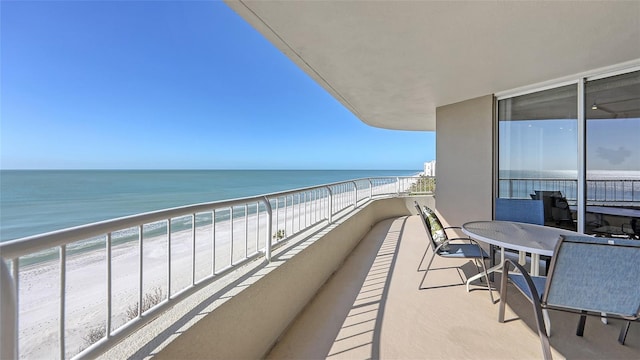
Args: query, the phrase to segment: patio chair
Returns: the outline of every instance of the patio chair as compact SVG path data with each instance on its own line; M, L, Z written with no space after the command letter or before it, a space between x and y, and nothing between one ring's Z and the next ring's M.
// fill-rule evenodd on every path
M538 190L534 190L534 194L530 194L531 199L536 200L543 200L544 216L544 221L553 221L553 212L552 210L554 206L554 197L562 197L562 193L559 191L547 191L549 190L542 191Z
M639 239L640 241L640 223L639 218L632 218L630 222L630 224L626 224L626 223L622 225L622 231L627 234L629 238L634 239ZM626 225L630 228L629 230L625 230Z
M544 218L544 209L542 200L519 199L503 198L496 198L495 215L495 219L500 220L521 222L541 225L545 225Z
M563 223L573 225L574 223L573 218L567 199L561 194L551 197L552 201L551 213L552 219L557 226Z
M541 225L545 225L545 217L544 204L543 200L518 199L506 198L496 198L495 207L495 220L520 222ZM526 254L520 251L519 256L519 261L521 264L525 263L526 258ZM492 257L492 263L495 263L495 255L496 251L495 246L491 246L490 250ZM545 268L548 270L550 258L546 257L542 257L545 261ZM512 250L505 250L511 252L516 252ZM503 248L501 251L505 251Z
M587 315L627 320L620 333L618 340L623 345L631 321L638 320L640 315L640 244L637 240L604 238L585 236L561 236L555 249L547 277L531 277L522 266L510 260L506 260L501 283L501 296L498 318L499 322L504 322L504 315L507 296L507 279L532 302L534 311L537 329L541 342L544 359L552 359L548 337L549 321L543 317L543 309L573 312L580 316L576 335L582 337ZM509 273L510 264L518 269L521 273Z
M449 230L453 230L455 229L459 230L463 229L459 226L451 226L443 227L437 216L433 210L426 206L424 206L424 211L417 202L418 201L414 201L414 205L417 211L418 215L425 217L427 226L430 226L429 221L427 217L427 212L432 213L437 220L444 234L438 233L437 238L448 238L449 234L445 233ZM427 247L423 256L423 260L432 243L432 241L427 241ZM451 239L457 239L470 240L470 237L457 237L458 235L454 233L456 237ZM420 271L420 267L423 261L421 261L418 267L418 271ZM432 231L428 230L429 234Z
M423 262L430 247L433 249L433 254L428 264L419 287L421 290L424 282L434 260L436 255L444 258L465 259L473 259L477 267L483 271L492 303L495 303L492 293L492 289L484 262L489 256L474 239L467 238L449 238L437 215L428 207L421 208L419 204L415 202L416 209L424 227L428 240L427 248L418 266L418 272ZM468 243L459 243L454 241L468 241Z

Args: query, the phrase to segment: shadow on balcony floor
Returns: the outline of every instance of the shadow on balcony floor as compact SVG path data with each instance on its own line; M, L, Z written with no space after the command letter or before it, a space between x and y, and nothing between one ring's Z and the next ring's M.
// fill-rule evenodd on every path
M514 290L507 307L506 324L497 323L498 305L490 302L485 288L477 286L467 294L462 280L474 273L475 267L467 261L456 262L449 259L436 259L433 266L438 270L431 271L419 290L424 273L416 270L426 246L424 230L417 215L386 220L375 225L342 266L289 328L266 357L274 359L317 359L321 358L376 359L456 358L517 359L541 358L540 342L536 332L530 304ZM588 319L584 337L574 336L577 318L574 314L551 312L552 330L551 344L554 358L593 359L640 359L640 324L632 324L625 347L616 342L621 323L616 320L605 325L595 318Z

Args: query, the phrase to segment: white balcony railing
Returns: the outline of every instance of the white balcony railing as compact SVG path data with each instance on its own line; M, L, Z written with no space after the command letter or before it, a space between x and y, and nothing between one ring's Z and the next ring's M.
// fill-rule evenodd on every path
M24 358L37 357L80 358L97 356L150 321L173 305L241 265L261 257L270 260L272 249L296 234L323 223L331 224L334 216L343 214L376 197L412 193L418 194L433 193L436 179L423 177L384 177L360 179L246 198L199 204L157 211L90 224L6 242L0 244L1 305L0 358Z

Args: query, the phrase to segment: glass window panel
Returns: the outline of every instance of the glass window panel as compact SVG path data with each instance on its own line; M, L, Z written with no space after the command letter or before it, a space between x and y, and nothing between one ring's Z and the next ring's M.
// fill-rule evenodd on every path
M577 85L570 85L498 101L498 162L499 166L498 197L505 198L542 199L544 204L546 225L575 229L575 207L577 195Z
M586 175L587 185L586 198L585 233L617 237L627 237L640 239L640 71L588 82L585 86L586 148Z

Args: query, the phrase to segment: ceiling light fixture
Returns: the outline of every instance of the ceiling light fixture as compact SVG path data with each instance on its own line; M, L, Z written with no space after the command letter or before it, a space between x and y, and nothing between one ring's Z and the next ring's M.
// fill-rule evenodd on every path
M592 110L597 110L598 108L597 103L596 105L595 101L591 107Z

